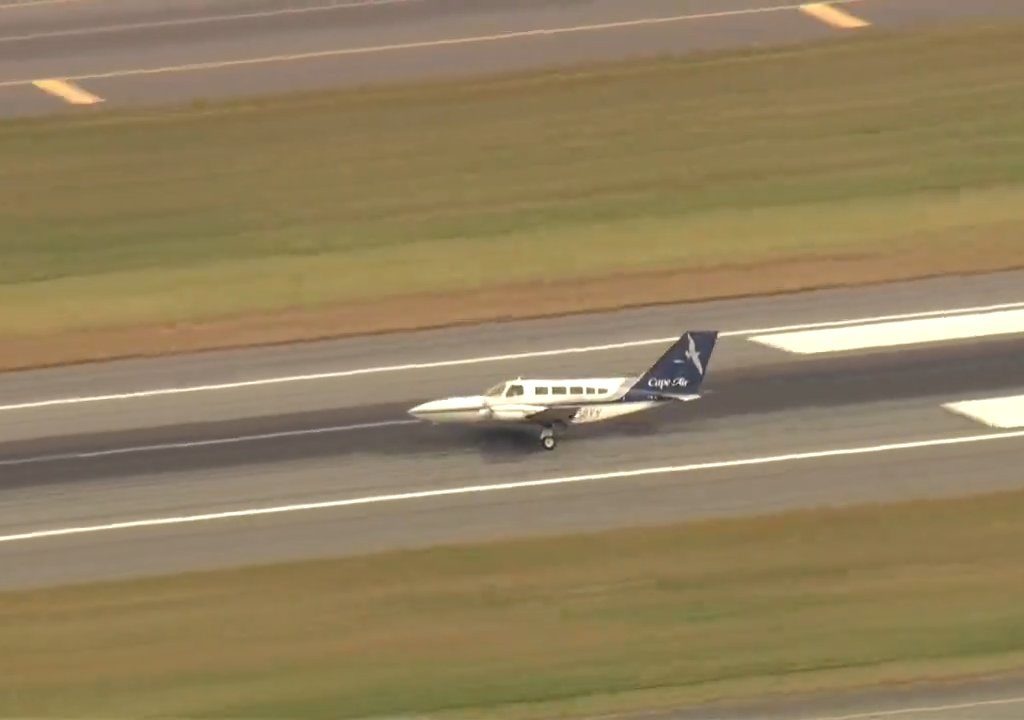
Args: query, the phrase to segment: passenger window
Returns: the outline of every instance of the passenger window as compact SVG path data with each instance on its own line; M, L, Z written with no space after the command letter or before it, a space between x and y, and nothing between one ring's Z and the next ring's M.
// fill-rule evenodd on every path
M587 388L588 389L586 391L588 395L598 394L598 390L595 388Z
M570 392L574 395L583 395L584 391L582 387L572 387Z
M509 389L507 396L509 397L523 395L524 393L523 386L519 385L512 385Z
M549 391L550 390L546 387L536 387L535 391L537 395L547 395Z
M565 395L566 393L566 388L564 387L553 387L552 390L553 394L560 395Z

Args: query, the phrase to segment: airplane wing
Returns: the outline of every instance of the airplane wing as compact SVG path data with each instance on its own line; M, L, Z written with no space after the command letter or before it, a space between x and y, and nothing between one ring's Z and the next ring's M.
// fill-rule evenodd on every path
M580 406L563 405L565 406L548 407L530 415L525 419L531 422L542 424L561 422L568 424L575 419L580 409Z
M491 420L510 422L533 422L535 417L551 410L548 406L529 404L502 404L497 406L488 408L488 414Z
M513 422L525 422L543 425L559 422L568 423L580 420L579 414L582 406L578 404L572 405L561 405L554 407L535 404L504 404L489 409L489 418L496 421Z

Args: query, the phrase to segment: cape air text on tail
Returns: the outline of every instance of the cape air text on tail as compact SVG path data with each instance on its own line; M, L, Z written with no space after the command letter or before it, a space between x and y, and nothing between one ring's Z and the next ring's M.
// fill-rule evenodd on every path
M707 365L717 340L718 331L688 331L662 355L659 359L638 381L632 390L635 394L647 394L662 397L678 398L696 396L705 376Z

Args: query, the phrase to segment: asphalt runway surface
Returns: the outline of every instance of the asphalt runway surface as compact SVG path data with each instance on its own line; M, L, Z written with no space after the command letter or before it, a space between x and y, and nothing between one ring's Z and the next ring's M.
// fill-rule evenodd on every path
M602 61L778 44L839 37L848 32L799 11L800 3L781 0L337 0L199 0L167 2L156 0L8 0L0 3L0 116L28 115L132 105L147 105L457 77ZM877 29L896 29L967 20L1001 20L1024 16L1024 3L1011 0L847 0L836 5ZM79 105L41 91L34 81L67 78L99 103Z
M1024 392L1024 335L807 356L790 354L749 340L764 330L1021 304L1024 271L990 275L681 305L148 360L136 360L0 374L0 588L12 589L482 540L765 513L785 509L917 498L953 497L1024 486L1024 433L1003 433L941 408L943 402ZM505 378L522 375L601 375L641 371L657 357L670 339L688 328L717 328L724 332L711 362L704 399L598 425L573 427L555 452L543 452L532 434L436 426L410 421L404 410L425 399L477 391ZM931 720L1016 717L1023 705L1020 677L954 687L877 691L669 715L674 718L861 718L908 714Z
M0 377L0 587L15 588L518 536L576 531L864 501L949 496L1023 486L1024 437L932 446L935 439L984 435L993 429L940 407L945 402L1024 391L1024 337L1015 335L822 356L794 355L748 340L753 333L769 328L1022 302L1023 272L984 276L634 310L267 348L10 373ZM411 420L404 411L422 400L479 391L509 376L605 375L643 371L680 332L701 327L721 329L703 399L605 423L573 427L554 452L542 451L533 433L431 425ZM894 443L922 443L889 451L830 456L833 449L870 448ZM735 466L719 463L823 451L824 455ZM187 522L116 528L120 522L187 517ZM85 526L94 530L50 537L30 534ZM566 482L566 478L612 472L620 475ZM551 481L488 491L487 485ZM635 471L660 467L676 469L646 476ZM311 504L261 515L249 511ZM236 511L238 517L196 517Z

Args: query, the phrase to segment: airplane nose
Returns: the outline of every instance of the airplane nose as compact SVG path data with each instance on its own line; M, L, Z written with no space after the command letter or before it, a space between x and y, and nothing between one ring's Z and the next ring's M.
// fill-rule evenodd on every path
M418 419L423 419L426 415L446 409L444 401L434 400L419 404L411 408L407 411L409 415Z
M470 397L457 397L428 401L407 410L408 415L433 422L465 422L474 420L481 409L482 404L480 398Z

